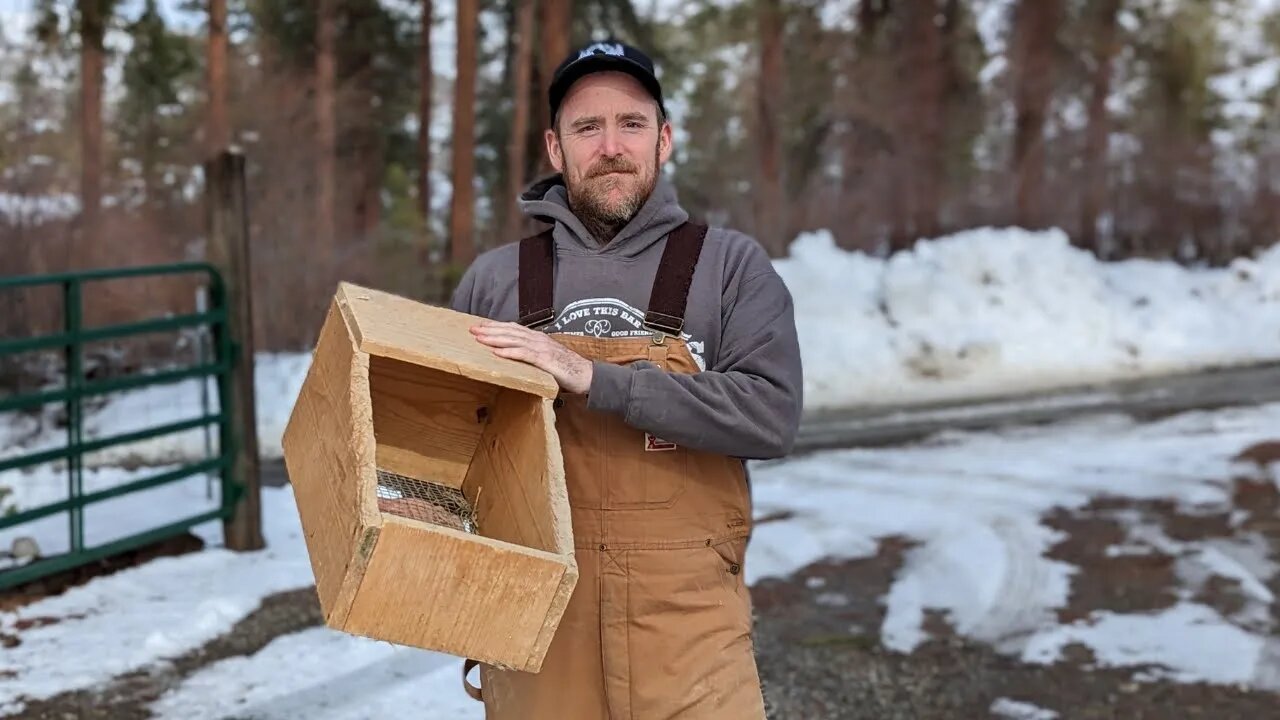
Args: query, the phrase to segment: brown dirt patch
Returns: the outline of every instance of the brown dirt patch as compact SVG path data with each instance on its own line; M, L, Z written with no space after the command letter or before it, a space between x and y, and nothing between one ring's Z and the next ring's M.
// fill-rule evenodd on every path
M1124 544L1128 538L1125 526L1114 516L1115 510L1110 502L1103 502L1100 507L1090 506L1081 513L1070 513L1064 510L1055 511L1046 520L1046 524L1066 534L1066 539L1051 548L1047 556L1081 569L1086 578L1078 577L1073 581L1068 604L1058 612L1060 622L1069 623L1089 617L1095 610L1106 609L1123 613L1156 611L1173 606L1178 600L1176 592L1178 582L1174 571L1175 557L1160 553L1110 555L1107 549Z

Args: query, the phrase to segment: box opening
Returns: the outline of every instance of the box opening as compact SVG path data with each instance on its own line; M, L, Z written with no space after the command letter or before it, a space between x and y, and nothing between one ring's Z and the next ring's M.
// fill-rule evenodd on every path
M472 499L463 492L462 485L488 421L491 407L500 387L382 356L369 356L369 377L378 482L378 505L382 511L475 533L477 524Z

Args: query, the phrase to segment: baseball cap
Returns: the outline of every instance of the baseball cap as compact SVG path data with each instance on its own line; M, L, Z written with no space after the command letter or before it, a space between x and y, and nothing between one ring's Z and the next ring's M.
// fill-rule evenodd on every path
M573 83L591 73L606 71L620 71L635 77L657 101L662 112L666 114L661 86L655 74L655 68L651 59L638 49L615 40L606 40L586 45L572 52L554 71L549 90L550 117L554 118L559 107Z

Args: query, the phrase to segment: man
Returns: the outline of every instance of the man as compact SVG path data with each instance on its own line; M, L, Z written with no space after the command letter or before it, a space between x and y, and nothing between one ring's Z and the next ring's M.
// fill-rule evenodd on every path
M551 231L483 254L465 273L451 303L455 309L489 318L471 331L497 355L533 364L553 375L563 389L556 409L580 578L539 674L482 668L480 689L489 719L560 720L703 718L746 720L765 717L752 643L750 601L742 570L752 515L743 459L785 456L792 446L802 403L801 368L791 297L759 244L743 234L691 224L660 168L671 156L673 136L651 60L634 48L608 41L577 50L558 67L549 90L552 126L545 134L546 150L558 174L534 185L520 198L524 213L553 224Z

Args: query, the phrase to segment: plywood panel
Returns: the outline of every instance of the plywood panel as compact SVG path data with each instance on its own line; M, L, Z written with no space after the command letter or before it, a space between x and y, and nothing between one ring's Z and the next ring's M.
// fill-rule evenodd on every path
M549 400L505 389L495 401L491 420L480 440L463 492L475 503L481 533L489 537L555 553L572 553L572 544L567 496Z
M339 598L361 525L376 525L378 515L360 499L361 492L373 492L363 484L375 481L372 435L362 431L372 420L367 398L366 357L356 351L340 314L332 306L323 324L311 366L282 438L287 469L292 483L320 601L327 617L339 604Z
M501 388L466 378L414 365L396 359L374 356L369 359L374 433L377 443L378 468L409 477L460 488L486 422L477 412L481 408L489 409Z
M558 392L558 385L549 374L526 363L496 357L489 348L477 342L468 329L482 318L444 308L431 306L388 293L343 282L338 289L337 302L354 330L358 346L365 353L389 357L553 399Z
M358 635L396 638L398 642L418 647L435 648L448 653L517 669L538 670L545 650L534 659L529 656L530 648L535 647L567 569L565 559L548 553L524 549L458 531L389 515L344 629Z

